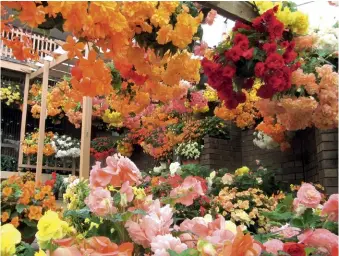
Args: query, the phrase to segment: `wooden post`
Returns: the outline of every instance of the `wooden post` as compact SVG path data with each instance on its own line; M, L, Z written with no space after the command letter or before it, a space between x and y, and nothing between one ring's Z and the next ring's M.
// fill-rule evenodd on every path
M37 161L36 170L36 174L35 179L36 183L40 182L42 173L43 157L44 140L45 134L45 122L47 114L47 97L48 89L49 67L49 61L46 60L44 61L43 72L42 90L41 97L41 105L40 116L39 125L38 144Z
M83 97L82 116L81 138L81 146L80 161L80 165L79 176L83 178L87 179L89 178L90 166L90 143L91 137L92 115L92 98L90 97Z
M21 121L20 140L19 152L18 165L18 169L21 170L21 167L20 167L23 163L23 151L22 144L25 138L25 133L27 114L27 107L29 88L29 82L30 84L29 74L26 74L25 79L24 92L23 105Z

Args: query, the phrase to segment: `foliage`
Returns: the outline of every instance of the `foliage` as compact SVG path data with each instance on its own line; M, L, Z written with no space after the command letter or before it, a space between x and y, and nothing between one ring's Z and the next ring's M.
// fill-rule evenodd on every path
M17 170L17 169L18 164L16 158L7 155L3 155L2 153L1 158L1 170L4 171L13 171Z
M214 138L227 139L229 139L229 127L224 120L218 117L214 116L210 117L207 117L203 120L202 121L201 128L203 132L202 133L202 134L207 135Z

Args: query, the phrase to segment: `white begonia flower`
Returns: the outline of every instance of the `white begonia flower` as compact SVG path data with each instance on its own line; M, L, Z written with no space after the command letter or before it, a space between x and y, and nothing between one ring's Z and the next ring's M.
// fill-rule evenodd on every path
M169 167L170 171L170 175L173 176L174 176L174 174L178 173L178 175L181 170L181 167L179 162L174 162L172 163L171 163Z
M214 221L213 220L213 218L211 214L207 214L203 217L204 219L207 223Z
M262 178L261 177L257 177L259 178L256 178L256 180L258 184L262 184L263 182Z
M227 221L225 221L225 230L231 231L232 233L236 235L237 233L237 227L235 223L229 220Z

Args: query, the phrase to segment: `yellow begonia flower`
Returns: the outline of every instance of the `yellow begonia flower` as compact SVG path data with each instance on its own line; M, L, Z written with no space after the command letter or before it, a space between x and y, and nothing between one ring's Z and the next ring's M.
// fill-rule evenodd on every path
M61 220L56 212L49 210L40 219L37 226L38 230L37 234L36 232L36 237L38 241L40 248L44 249L48 242L52 239L60 239L64 237L71 229L68 224L67 222Z
M122 127L123 123L123 118L121 113L120 112L112 111L108 110L110 109L106 109L102 118L104 122L109 124L109 126L120 127Z
M214 102L218 100L218 96L216 91L214 89L209 86L208 86L204 92L203 95L206 100L210 102Z
M249 172L249 168L245 166L244 166L240 168L239 168L235 171L235 175L240 176L241 176L248 173Z
M135 198L141 200L145 198L146 196L146 194L143 188L132 187L134 195L135 195Z
M1 237L1 255L4 256L9 256L14 255L16 250L15 246L21 242L21 233L11 224L6 224L2 226L1 227L1 233L0 231Z
M43 250L39 249L39 252L37 252L33 255L36 256L46 256L46 254Z

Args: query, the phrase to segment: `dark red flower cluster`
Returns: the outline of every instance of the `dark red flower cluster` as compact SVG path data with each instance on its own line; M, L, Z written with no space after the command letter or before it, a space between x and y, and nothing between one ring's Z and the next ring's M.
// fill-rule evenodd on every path
M103 160L107 158L107 157L112 155L115 151L113 148L108 150L108 151L99 152L95 151L92 147L90 150L92 155L93 155L96 160Z
M215 55L213 60L203 59L201 63L205 74L208 78L208 84L212 87L217 90L219 98L225 102L225 106L231 109L236 108L239 103L245 102L246 96L240 89L251 89L254 83L254 78L261 78L264 84L258 91L258 96L265 98L271 98L275 93L287 90L291 87L291 73L299 67L299 63L293 64L298 55L294 50L295 42L282 41L284 27L283 23L278 20L275 15L278 9L278 5L272 9L267 11L260 16L254 19L251 26L237 21L233 29L234 33L232 40L232 47L228 49L221 56L221 53ZM233 82L236 82L236 91L232 89L234 88ZM249 67L248 70L243 71L242 67ZM250 78L248 74L255 74ZM248 35L255 35L251 37ZM260 59L262 61L256 62Z
M235 66L231 65L222 66L221 64L204 58L202 61L202 65L205 74L208 78L208 84L216 90L217 90L219 98L224 101L226 106L229 108L234 108L240 103L244 102L246 98L245 97L244 93L240 92L233 92L233 82L232 78L233 78L236 72Z
M113 147L114 144L109 137L100 137L96 138L91 141L91 145L90 152L93 157L97 160L103 160L112 155L115 151L115 150Z
M285 91L291 87L291 76L292 72L298 68L300 64L299 63L293 64L298 54L294 51L295 43L294 41L291 42L285 41L280 44L273 42L263 44L262 48L265 52L267 56L265 62L258 62L255 66L255 76L261 78L265 84L258 89L258 96L265 98L271 98L275 93ZM283 56L276 52L279 47L280 51L284 51Z

